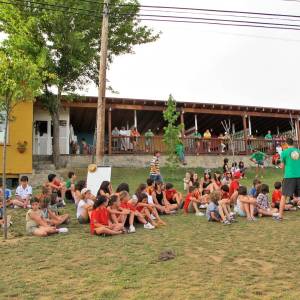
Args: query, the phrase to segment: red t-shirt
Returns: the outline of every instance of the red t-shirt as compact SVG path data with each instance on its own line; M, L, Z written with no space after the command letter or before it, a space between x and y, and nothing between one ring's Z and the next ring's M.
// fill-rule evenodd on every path
M239 188L239 182L237 180L233 180L230 185L229 190L229 196L231 197L235 191L237 191Z
M274 190L272 194L272 201L273 203L277 203L281 201L282 193L280 190Z
M125 209L129 209L131 211L136 211L136 209L131 203L127 202L121 202L121 203L120 207Z
M100 225L108 226L109 224L109 213L106 207L98 207L98 208L93 210L91 214L90 223L90 229L92 234L94 234L95 227L94 224L97 223L102 224Z
M186 213L188 213L188 208L191 201L192 196L193 197L192 193L191 193L187 194L187 195L185 199L184 206L183 208Z
M166 194L166 198L168 201L173 200L174 195L178 192L174 189L168 189L170 190L166 190L165 193Z
M228 192L222 192L221 199L229 199L230 197Z

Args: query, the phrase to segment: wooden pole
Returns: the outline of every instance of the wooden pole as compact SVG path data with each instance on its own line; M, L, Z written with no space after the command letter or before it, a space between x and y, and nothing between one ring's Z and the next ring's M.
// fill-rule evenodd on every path
M99 72L99 82L98 93L97 116L97 127L96 156L97 164L103 163L105 144L104 146L105 140L105 107L106 85L107 58L108 46L108 37L109 19L108 15L109 9L109 0L104 0L103 15L102 25L101 42L100 61Z
M247 116L245 115L243 115L243 123L244 133L244 137L245 149L247 155L248 153L248 143L247 128Z
M183 125L182 129L182 133L181 134L183 139L185 135L185 131L184 116L184 110L181 110L180 115L181 124Z
M108 114L108 129L109 141L108 150L110 156L112 153L112 111L111 107L109 107Z
M198 121L197 114L195 114L195 131L199 132L198 131Z

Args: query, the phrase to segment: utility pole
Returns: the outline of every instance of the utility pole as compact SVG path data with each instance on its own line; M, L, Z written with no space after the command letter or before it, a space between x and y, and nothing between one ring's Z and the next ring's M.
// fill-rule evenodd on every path
M103 15L102 25L101 42L100 59L99 76L98 99L97 110L97 123L96 146L96 160L97 164L103 163L105 144L105 106L106 98L105 100L106 92L106 78L107 64L108 42L109 18L109 0L104 0Z

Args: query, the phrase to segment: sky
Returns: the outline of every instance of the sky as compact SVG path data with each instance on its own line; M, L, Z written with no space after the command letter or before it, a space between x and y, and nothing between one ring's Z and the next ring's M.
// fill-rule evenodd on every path
M300 109L300 86L299 82L300 62L300 31L287 31L265 29L241 28L196 24L170 24L155 22L145 23L150 26L157 32L162 31L160 39L153 43L134 47L135 53L116 57L108 72L108 80L113 89L118 91L118 95L108 93L109 96L143 99L155 99L166 100L170 92L177 101L231 104ZM183 6L187 7L250 11L300 15L300 2L296 2L280 0L176 0L141 0L141 5ZM91 85L84 94L97 96L97 90Z
M152 22L142 22L157 32L161 32L160 39L156 42L134 47L134 54L121 55L115 58L108 71L107 77L110 85L118 94L107 93L108 96L142 99L166 100L171 93L177 101L208 103L214 103L300 109L300 31L293 31L251 28L241 28L212 25ZM274 13L300 15L300 1L270 0L140 0L141 5L180 6L187 7ZM81 94L92 96L99 95L94 85L89 85ZM280 20L266 20L266 22L280 22Z

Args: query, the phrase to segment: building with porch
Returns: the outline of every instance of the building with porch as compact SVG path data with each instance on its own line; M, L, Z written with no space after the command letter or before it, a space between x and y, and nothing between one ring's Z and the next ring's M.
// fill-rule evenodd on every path
M180 117L178 121L184 124L183 140L186 155L190 156L213 155L229 155L233 148L236 155L248 155L255 148L272 154L275 150L277 144L281 143L281 139L288 134L293 136L295 140L300 140L300 131L299 126L300 110L282 109L274 108L201 103L177 102L177 108L180 113ZM106 109L105 150L107 157L122 155L129 156L141 156L151 154L155 149L165 153L165 147L163 141L163 128L165 124L163 113L167 105L167 101L115 98L106 98ZM61 153L71 161L76 156L90 156L94 153L97 101L97 97L86 97L70 102L64 102L60 122L60 141ZM37 102L34 107L34 132L33 155L52 155L52 138L51 119L49 113L41 108ZM234 140L230 144L223 125L225 121L229 125ZM140 134L140 137L132 137L129 130L135 126ZM207 129L211 136L208 140L202 136ZM272 140L264 138L267 132L271 130ZM153 133L153 137L146 136L149 129ZM196 136L196 132L201 134ZM120 160L120 157L114 159Z

